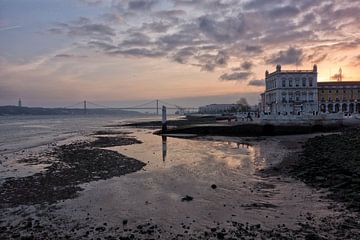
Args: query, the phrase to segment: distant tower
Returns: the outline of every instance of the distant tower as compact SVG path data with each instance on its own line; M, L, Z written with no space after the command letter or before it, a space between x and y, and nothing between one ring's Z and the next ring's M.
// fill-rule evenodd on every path
M84 100L83 105L84 112L86 115L87 111L87 104L86 100Z
M18 107L22 107L22 103L21 98L19 98L18 103Z
M339 72L337 78L337 82L342 82L343 75L342 74L342 70L340 67Z
M317 72L317 66L316 63L313 67L313 72Z
M277 65L276 67L276 71L279 72L281 72L281 65Z

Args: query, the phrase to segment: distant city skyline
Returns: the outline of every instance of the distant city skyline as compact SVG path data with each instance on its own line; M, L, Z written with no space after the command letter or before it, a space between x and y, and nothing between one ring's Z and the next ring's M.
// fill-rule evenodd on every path
M16 105L21 97L23 105L53 107L83 100L123 105L155 99L178 100L177 104L196 106L213 103L231 103L244 96L254 105L264 89L264 70L274 71L276 63L283 65L283 69L312 69L313 63L318 65L318 81L335 80L340 66L343 71L343 81L360 80L360 15L360 2L348 0L298 0L242 0L51 0L0 0L0 105Z

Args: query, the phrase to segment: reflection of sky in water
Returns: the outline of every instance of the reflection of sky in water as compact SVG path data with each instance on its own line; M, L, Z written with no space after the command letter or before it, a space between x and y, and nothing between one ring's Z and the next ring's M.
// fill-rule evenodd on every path
M170 168L176 166L185 164L191 166L198 166L202 164L207 164L208 167L215 165L219 168L227 168L232 171L241 171L249 173L253 173L256 169L264 167L264 161L260 161L256 156L259 150L252 146L231 141L207 141L191 139L182 139L178 138L157 136L145 131L140 131L135 134L138 139L144 142L143 144L138 144L127 146L113 147L112 149L131 157L141 160L148 164L145 168L147 170L157 170L163 168Z
M265 226L275 226L280 223L297 223L299 215L304 211L315 211L320 208L314 205L311 199L314 195L306 187L287 182L282 182L276 179L265 179L255 173L257 169L265 167L275 160L267 157L267 153L279 154L280 148L273 141L258 142L251 146L239 144L240 138L220 138L214 141L190 139L183 139L168 137L164 139L160 136L153 135L151 131L145 130L132 129L133 135L144 143L110 148L128 156L142 161L148 164L141 171L105 181L94 182L84 185L85 191L81 192L80 198L66 202L66 209L76 209L78 213L89 214L101 222L98 209L102 208L101 214L106 216L107 221L116 223L125 218L129 220L129 224L135 225L151 219L159 225L180 227L182 222L193 219L197 221L192 225L196 228L202 228L213 225L215 221L225 222L229 220L239 220L243 222L259 223ZM254 203L269 203L279 207L273 208L248 208ZM180 201L187 195L192 196L194 201L188 202ZM217 188L213 189L211 184L216 184Z

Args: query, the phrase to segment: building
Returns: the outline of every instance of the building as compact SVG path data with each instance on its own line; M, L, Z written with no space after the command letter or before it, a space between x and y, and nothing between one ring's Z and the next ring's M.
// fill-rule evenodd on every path
M312 70L282 70L280 65L277 65L275 72L271 73L267 71L265 73L265 84L266 88L264 93L261 96L260 108L265 114L276 115L318 115L318 99L317 76L317 67L315 64Z
M318 82L318 94L319 108L321 112L326 113L335 113L339 112L350 113L360 113L360 81L335 81L331 82Z
M211 104L205 106L199 107L199 113L222 113L232 111L236 111L239 107L239 105L237 104Z

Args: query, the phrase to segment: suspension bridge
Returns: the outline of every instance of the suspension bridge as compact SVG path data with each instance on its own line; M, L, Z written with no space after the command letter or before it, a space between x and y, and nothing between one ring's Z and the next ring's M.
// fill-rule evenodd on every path
M185 107L170 103L160 100L157 99L140 104L132 106L122 107L114 107L96 103L85 100L80 102L78 102L72 105L61 107L67 109L72 109L76 108L77 109L82 108L85 112L90 109L97 109L118 110L155 110L156 114L158 115L162 106L166 106L167 109L171 110L178 111L179 114L181 114L198 111L198 108L190 107Z

